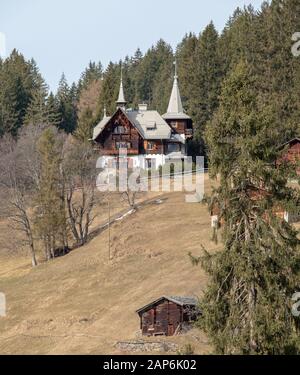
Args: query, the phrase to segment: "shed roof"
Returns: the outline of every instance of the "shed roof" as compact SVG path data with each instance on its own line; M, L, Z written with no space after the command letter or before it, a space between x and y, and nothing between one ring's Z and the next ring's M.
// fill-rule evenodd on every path
M163 296L158 299L144 306L136 311L138 313L140 313L146 310L155 304L156 304L164 300L167 300L181 306L197 306L198 302L198 299L194 297L173 296L172 296Z

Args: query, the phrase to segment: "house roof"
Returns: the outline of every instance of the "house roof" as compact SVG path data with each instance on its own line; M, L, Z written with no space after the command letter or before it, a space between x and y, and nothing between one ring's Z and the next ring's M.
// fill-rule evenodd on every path
M138 313L142 312L146 310L155 304L156 304L164 300L167 300L181 306L197 306L198 302L197 298L193 297L172 296L171 296L163 296L158 299L144 306L136 311Z
M101 133L111 118L111 117L108 116L104 116L104 117L94 129L93 132L93 140L96 140L97 138Z
M170 113L166 113L161 117L166 120L179 120L184 119L188 120L192 118L186 114L182 112L183 113L177 112L172 112Z
M129 120L137 129L141 135L145 139L149 139L154 140L159 139L171 139L171 128L159 114L157 111L125 111L119 108L126 115ZM107 117L106 115L94 129L93 134L93 140L96 140L101 133L112 117Z
M144 139L170 139L171 135L171 129L170 127L157 111L152 110L148 111L129 111L125 113L134 126L137 128Z

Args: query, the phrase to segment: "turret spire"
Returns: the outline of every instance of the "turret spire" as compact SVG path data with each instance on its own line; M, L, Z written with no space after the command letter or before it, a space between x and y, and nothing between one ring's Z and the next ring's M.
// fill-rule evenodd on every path
M117 102L117 108L120 108L125 109L127 103L125 99L123 85L123 68L121 65L121 74L120 85L119 94Z
M175 73L174 78L173 87L170 99L168 108L167 113L184 113L181 97L178 84L177 66L177 62L176 61L174 62L175 68Z

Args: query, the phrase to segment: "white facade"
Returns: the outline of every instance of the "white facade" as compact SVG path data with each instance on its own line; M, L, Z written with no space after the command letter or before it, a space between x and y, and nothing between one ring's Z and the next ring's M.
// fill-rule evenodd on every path
M163 154L151 154L135 155L131 156L131 155L126 156L127 161L129 169L133 168L148 169L152 168L157 169L162 166L169 162L181 160L188 158L184 152L178 152L176 153L172 153L167 155ZM97 168L102 169L109 168L113 168L118 158L122 160L122 157L110 156L102 156L98 158Z
M149 169L150 165L149 162L157 168L164 165L166 162L167 157L163 154L158 154L148 155L144 154L146 155L136 155L132 156L128 155L127 158L128 164L128 168L134 168ZM113 156L101 156L98 161L97 166L100 169L108 168L112 168L117 159L117 157Z

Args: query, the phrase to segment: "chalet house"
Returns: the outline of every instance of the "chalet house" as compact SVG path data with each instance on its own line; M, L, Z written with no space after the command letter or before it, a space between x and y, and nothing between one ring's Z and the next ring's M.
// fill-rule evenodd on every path
M195 321L199 313L197 306L197 299L192 297L170 297L164 296L156 300L137 310L137 312L140 318L140 328L144 336L157 336L159 335L172 336L179 332L184 324L189 324L194 321Z
M167 113L161 116L157 111L148 109L146 104L140 104L138 110L126 109L126 102L124 94L122 75L121 80L116 112L112 116L108 116L105 112L104 117L94 129L92 139L96 149L102 157L102 168L111 166L118 158L120 149L127 149L127 159L129 168L137 167L142 169L157 168L163 165L169 160L179 159L183 160L187 155L187 142L193 135L193 126L191 118L185 113L182 104L178 83L177 70L174 77L174 82Z

